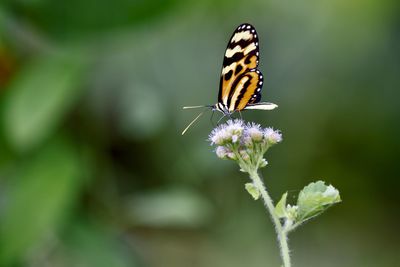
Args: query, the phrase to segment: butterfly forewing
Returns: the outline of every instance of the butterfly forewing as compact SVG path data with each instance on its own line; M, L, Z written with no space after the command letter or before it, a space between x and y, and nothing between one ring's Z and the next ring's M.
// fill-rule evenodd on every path
M234 32L227 47L224 58L219 91L218 102L224 105L227 109L231 110L232 101L228 101L236 95L235 88L240 88L240 81L246 77L242 75L257 67L259 58L258 37L255 28L249 24L241 24Z

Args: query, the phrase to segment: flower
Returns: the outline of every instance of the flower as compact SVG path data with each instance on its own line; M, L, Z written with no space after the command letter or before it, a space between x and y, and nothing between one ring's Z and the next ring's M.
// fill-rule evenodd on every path
M211 145L223 145L229 142L237 143L240 139L242 135L242 133L244 129L244 124L242 120L230 120L225 124L223 124L217 127L213 130L209 136L209 141L211 141Z
M212 131L209 137L209 141L210 140L212 145L216 144L217 145L222 145L227 142L229 138L229 134L226 131L222 126L219 126Z
M233 134L231 138L233 143L237 143L238 139L239 141L239 136L235 134L234 136Z
M252 123L250 123L246 125L245 131L245 135L247 135L251 140L252 141L257 142L262 141L263 137L263 132L260 125L258 124Z
M271 128L263 128L258 124L252 122L250 123L244 123L244 121L236 119L237 120L229 120L225 123L218 126L211 132L208 139L211 143L211 145L216 145L215 154L222 159L230 159L239 163L241 169L247 172L267 166L267 162L264 158L264 155L270 146L282 141L282 136L280 132Z
M236 119L234 120L228 120L226 124L225 125L226 131L233 135L241 135L243 131L244 127L244 123L242 120Z
M264 130L264 136L268 143L269 142L271 144L275 144L281 142L282 140L282 135L279 130L274 130L273 128L269 127L265 129Z

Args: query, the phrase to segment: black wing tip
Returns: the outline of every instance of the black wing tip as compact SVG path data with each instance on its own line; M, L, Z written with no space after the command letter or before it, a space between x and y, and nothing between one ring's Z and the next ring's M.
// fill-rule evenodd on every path
M238 30L246 29L248 25L249 26L251 27L248 29L255 29L255 28L251 23L245 22L243 23L242 23L237 27L237 31Z

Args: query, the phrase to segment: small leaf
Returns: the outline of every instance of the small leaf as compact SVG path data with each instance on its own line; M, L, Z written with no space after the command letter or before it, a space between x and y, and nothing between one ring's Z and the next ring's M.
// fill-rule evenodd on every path
M25 151L34 147L39 144L52 133L59 124L61 120L74 102L79 91L81 79L87 60L78 53L69 53L65 55L45 54L35 59L21 71L7 90L8 94L4 101L4 124L6 137L12 146L19 151Z
M331 185L327 186L324 181L317 181L310 184L303 188L299 195L297 203L298 209L298 215L297 219L299 222L307 220L313 217L318 215L324 211L332 205L341 202L339 191Z
M254 200L258 200L260 196L260 193L257 187L252 183L246 183L245 186L245 188L248 192L253 198Z
M277 204L275 208L275 214L280 218L286 218L287 216L286 206L287 192L283 194L280 200Z

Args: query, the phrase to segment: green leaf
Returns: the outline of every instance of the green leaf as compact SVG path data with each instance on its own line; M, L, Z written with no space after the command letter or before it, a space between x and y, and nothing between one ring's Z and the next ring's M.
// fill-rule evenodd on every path
M253 183L246 183L245 186L245 188L248 192L253 198L254 200L258 200L260 196L260 192L256 186L255 187Z
M297 221L301 222L316 216L324 211L331 206L341 201L339 191L331 185L327 186L324 181L317 181L310 184L303 188L299 195L297 203L298 209Z
M285 218L287 217L286 206L287 192L283 194L280 200L277 204L275 208L275 214L280 218Z
M43 55L34 60L22 71L17 75L14 81L7 90L8 94L4 103L4 121L5 133L8 140L14 148L20 151L25 151L34 147L39 144L53 132L60 122L75 100L80 88L81 77L87 61L81 55L74 53L63 55Z
M0 218L0 266L11 266L19 259L23 258L31 248L40 245L43 240L51 233L57 230L57 226L62 222L76 197L81 184L81 164L78 153L65 141L59 140L48 145L25 164L20 166L20 172L18 176L13 179L7 198L6 204L2 218Z

